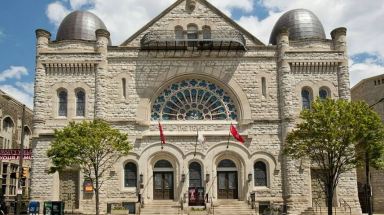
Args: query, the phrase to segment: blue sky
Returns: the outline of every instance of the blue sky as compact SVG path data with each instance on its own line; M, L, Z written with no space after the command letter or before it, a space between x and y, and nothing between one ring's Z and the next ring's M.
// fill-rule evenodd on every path
M87 9L99 16L105 23L111 34L113 45L118 45L176 0L37 0L3 0L0 13L0 88L27 105L32 108L35 50L35 32L36 28L42 28L51 32L54 40L58 26L63 18L71 11L78 9ZM312 10L323 23L328 39L331 30L337 27L344 26L348 29L348 40L350 59L350 73L351 85L355 84L361 79L384 73L384 43L380 42L384 35L384 30L382 22L384 18L384 7L381 0L256 0L208 0L252 33L264 43L268 43L269 35L277 19L286 11L297 8L306 8Z

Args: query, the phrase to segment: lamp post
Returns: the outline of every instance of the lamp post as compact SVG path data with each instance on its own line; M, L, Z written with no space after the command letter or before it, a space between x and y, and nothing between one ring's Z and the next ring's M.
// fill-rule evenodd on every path
M365 168L366 184L366 188L365 186L366 191L367 209L368 215L372 215L373 213L372 208L372 200L371 202L372 196L372 192L370 174L370 155L368 149L366 149L365 156ZM368 107L371 108L372 108L379 103L383 102L384 101L384 97L380 99L380 100L373 104Z

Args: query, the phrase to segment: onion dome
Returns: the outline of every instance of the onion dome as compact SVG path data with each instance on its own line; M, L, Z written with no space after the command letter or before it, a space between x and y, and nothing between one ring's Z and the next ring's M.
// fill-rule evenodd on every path
M56 41L67 40L96 40L96 36L95 31L101 29L107 30L106 26L101 19L94 14L90 12L86 11L74 11L69 14L64 18L59 27L56 37Z
M274 27L271 34L269 42L271 44L276 45L277 42L276 39L280 31L284 29L288 29L289 33L289 39L295 41L293 40L308 39L324 39L326 38L323 26L317 16L312 12L306 9L295 9L287 12L282 15L277 22Z

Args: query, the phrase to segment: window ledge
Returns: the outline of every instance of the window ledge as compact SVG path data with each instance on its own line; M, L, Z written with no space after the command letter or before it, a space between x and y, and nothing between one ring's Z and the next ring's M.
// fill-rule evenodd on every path
M137 190L137 187L123 187L122 191L127 192L135 192L136 194Z
M270 187L264 186L254 186L253 191L264 190L270 190Z

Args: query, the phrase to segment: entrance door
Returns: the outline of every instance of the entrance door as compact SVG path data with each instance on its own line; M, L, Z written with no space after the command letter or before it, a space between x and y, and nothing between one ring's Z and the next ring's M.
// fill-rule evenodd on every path
M154 172L154 199L159 200L173 199L173 172Z
M238 197L238 191L237 176L237 172L235 171L227 171L223 172L218 172L217 176L218 182L218 198L221 199L237 199Z

